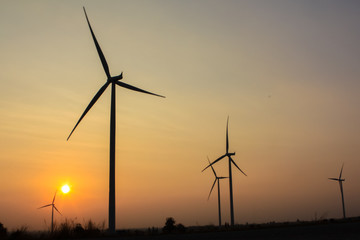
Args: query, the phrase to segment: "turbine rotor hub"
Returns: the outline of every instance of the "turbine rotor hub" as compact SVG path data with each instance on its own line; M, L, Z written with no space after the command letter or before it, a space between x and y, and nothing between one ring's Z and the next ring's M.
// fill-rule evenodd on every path
M116 83L116 81L123 79L123 73L120 74L120 75L108 78L108 81L115 83Z

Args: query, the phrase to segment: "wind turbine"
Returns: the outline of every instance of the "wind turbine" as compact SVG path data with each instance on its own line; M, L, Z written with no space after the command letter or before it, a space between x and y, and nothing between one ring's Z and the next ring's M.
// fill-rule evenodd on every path
M53 225L54 209L61 215L62 215L56 207L54 203L55 202L56 192L55 193L51 204L48 204L38 208L39 209L51 206L52 208L51 226L51 233L53 233L53 227L54 229Z
M115 232L115 131L116 127L115 108L116 104L115 97L115 89L116 85L135 91L153 95L160 97L165 97L160 95L149 92L125 83L120 81L123 77L122 73L117 76L111 76L110 73L109 68L104 55L100 47L90 24L85 8L83 8L88 25L95 45L107 78L105 83L94 96L69 135L67 139L68 140L80 122L91 108L96 102L100 97L109 85L111 84L111 103L110 126L110 162L109 185L109 232Z
M219 223L219 227L221 227L221 209L220 192L220 179L224 179L228 177L218 177L212 165L211 168L215 177L215 179L209 194L208 199L209 199L213 189L217 181L218 191L218 207ZM209 164L211 164L209 158L208 159Z
M231 226L234 226L234 217L233 198L232 179L232 175L231 164L234 164L237 169L246 176L247 176L237 165L233 160L231 156L235 155L235 151L234 153L230 153L229 150L228 128L229 117L227 118L226 137L226 153L211 163L205 168L201 171L207 170L206 169L222 159L226 157L228 157L229 171L229 178L230 198L230 206L231 222Z
M344 220L346 218L345 209L344 199L343 190L342 182L346 180L341 178L344 164L343 163L340 173L339 178L328 178L331 180L338 181L340 186L341 196L342 200L343 216Z

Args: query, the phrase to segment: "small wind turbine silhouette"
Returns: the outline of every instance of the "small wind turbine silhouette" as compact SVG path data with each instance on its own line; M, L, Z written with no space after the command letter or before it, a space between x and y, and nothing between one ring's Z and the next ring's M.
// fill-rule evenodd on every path
M346 218L345 209L344 197L343 193L343 189L342 182L346 180L341 178L344 164L343 163L340 173L339 178L328 178L331 180L338 181L340 186L341 196L342 200L343 216L344 220Z
M55 192L53 199L51 204L48 204L38 208L39 209L51 206L52 208L51 224L51 233L53 233L54 228L53 224L54 210L54 209L61 215L62 215L58 209L56 207L54 202L55 202L56 193L58 192Z
M226 153L214 161L201 171L207 170L206 169L222 159L226 157L228 157L229 171L229 179L230 197L230 204L231 222L231 226L234 226L234 217L233 198L232 179L232 175L231 164L234 164L237 169L246 176L247 176L237 165L233 160L231 156L235 155L235 151L234 153L230 153L229 150L228 128L229 117L227 118L226 137Z
M229 177L218 177L212 165L211 168L215 177L215 179L209 194L208 199L209 199L213 189L217 181L218 191L218 207L219 223L219 227L221 227L221 209L220 192L220 179L224 179ZM209 164L211 164L209 158L208 159Z
M107 78L105 83L94 96L69 135L67 139L68 140L80 122L91 108L96 102L100 97L109 85L111 84L111 99L110 134L110 162L109 185L109 232L115 232L115 133L116 127L115 108L116 104L115 97L115 89L116 85L135 91L153 95L160 97L165 97L160 95L149 92L125 83L120 81L123 77L122 72L120 75L111 77L110 73L109 68L104 55L100 47L90 24L85 8L83 8L88 25L95 45Z

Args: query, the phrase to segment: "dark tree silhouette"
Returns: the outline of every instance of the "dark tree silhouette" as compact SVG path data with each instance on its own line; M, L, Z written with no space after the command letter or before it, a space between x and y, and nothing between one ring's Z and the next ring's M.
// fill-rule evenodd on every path
M163 232L169 233L174 231L176 229L175 225L175 221L174 218L170 217L166 218L165 226L163 228Z
M0 223L0 237L5 237L7 234L7 229L2 225L4 224Z

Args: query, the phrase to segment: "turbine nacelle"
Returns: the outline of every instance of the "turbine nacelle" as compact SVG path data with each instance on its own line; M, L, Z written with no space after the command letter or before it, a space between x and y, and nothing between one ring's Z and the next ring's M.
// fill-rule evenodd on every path
M225 155L230 156L234 156L235 155L235 151L234 153L228 153Z
M230 177L216 177L216 179L225 179Z
M342 173L344 164L343 164L338 178L329 178L329 180L333 180L335 181L342 182L346 180L341 178L342 177Z
M123 79L123 73L122 71L120 75L108 78L108 82L112 82L115 83L119 80Z
M51 207L50 206L54 209L61 215L62 215L58 209L56 207L54 202L55 202L56 193L58 192L55 192L53 199L51 204L48 204L38 208L39 209L47 207Z
M330 178L329 178L329 180L333 180L335 181L342 182L346 180L344 179Z

